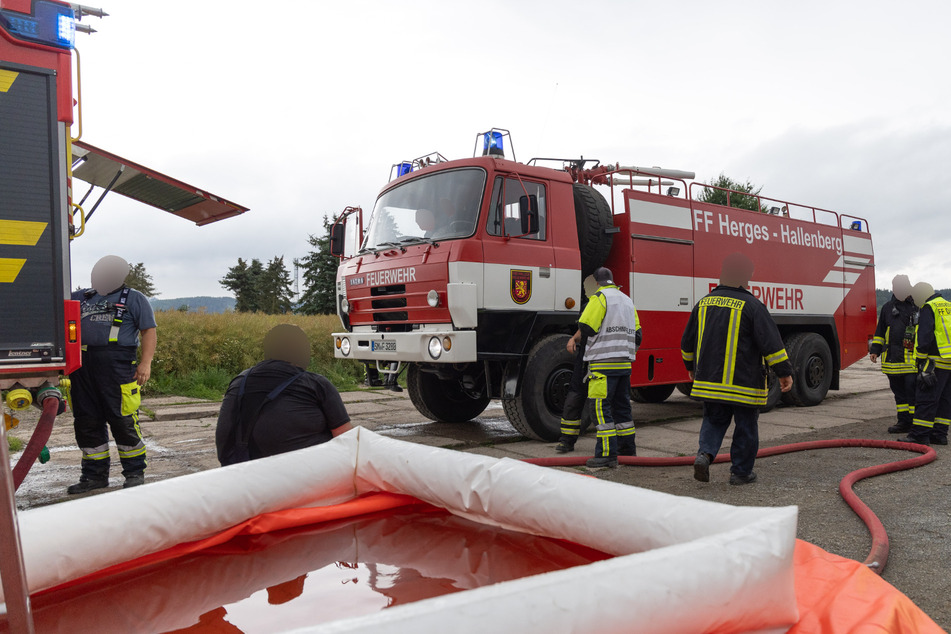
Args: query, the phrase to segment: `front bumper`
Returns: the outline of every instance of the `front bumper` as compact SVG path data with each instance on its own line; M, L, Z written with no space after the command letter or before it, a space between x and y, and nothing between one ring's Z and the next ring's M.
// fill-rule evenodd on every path
M333 333L335 358L388 362L395 361L425 363L465 363L477 361L477 337L475 331L457 331L447 328L432 328L403 333L349 332ZM349 352L345 354L344 338L349 342ZM435 347L440 351L436 357L430 351ZM433 338L439 342L438 347L431 344Z

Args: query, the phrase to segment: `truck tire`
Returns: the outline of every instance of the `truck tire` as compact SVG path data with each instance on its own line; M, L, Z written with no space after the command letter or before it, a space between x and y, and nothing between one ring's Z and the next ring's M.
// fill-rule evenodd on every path
M556 334L544 338L535 344L529 353L518 395L512 400L503 400L503 409L514 428L524 436L544 442L553 442L559 438L561 416L570 385L574 356L567 351L566 346L569 336L564 334Z
M613 214L610 206L600 192L590 186L574 184L573 192L581 262L581 275L583 279L592 273L605 262L611 250L613 233L606 233L605 229L613 229Z
M414 363L409 365L407 372L407 387L411 401L419 413L425 417L435 421L450 423L458 423L472 420L484 411L490 399L485 393L475 398L456 381L442 380L434 373L421 371L419 365Z
M796 333L786 341L785 348L793 369L793 385L790 391L782 394L782 400L785 404L799 406L813 406L819 404L825 397L830 387L834 370L831 351L825 339L816 333Z
M676 384L676 389L682 394L689 397L691 396L692 389L693 383L691 382L684 382Z
M631 388L631 399L638 403L660 403L665 401L673 392L677 384L668 384L664 385L646 386Z

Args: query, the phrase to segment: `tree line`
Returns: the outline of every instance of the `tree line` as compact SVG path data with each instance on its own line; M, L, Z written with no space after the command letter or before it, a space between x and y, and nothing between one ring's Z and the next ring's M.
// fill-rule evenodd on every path
M311 248L307 255L292 262L302 274L304 290L301 294L298 302L294 302L293 281L282 256L276 256L265 264L257 259L245 260L238 257L238 263L230 268L219 283L235 295L235 312L260 312L268 314L284 314L292 312L303 314L332 314L336 312L335 291L336 271L338 264L337 258L331 255L329 237L331 222L326 216L323 222L324 233L320 236L308 235L308 243Z

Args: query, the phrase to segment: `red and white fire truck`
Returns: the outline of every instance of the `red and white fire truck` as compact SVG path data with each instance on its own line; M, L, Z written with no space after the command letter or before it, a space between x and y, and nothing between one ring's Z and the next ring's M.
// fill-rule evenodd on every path
M722 190L727 206L698 201L704 185L683 171L601 164L591 160L532 159L524 164L504 156L505 145L512 153L511 138L506 130L495 129L478 136L473 158L448 161L437 153L392 166L390 182L382 189L364 228L361 210L349 208L332 228L332 251L343 257L337 276L338 313L346 332L334 333L336 357L373 363L383 372L407 370L408 394L421 414L437 421L462 422L478 416L492 399L500 399L511 424L524 435L547 442L556 439L572 361L564 346L575 328L583 297L582 280L601 264L611 269L620 288L634 299L645 338L632 367L632 396L638 401L663 402L677 387L689 394L690 383L680 356L680 339L693 305L716 285L724 256L739 251L750 255L756 266L750 290L768 307L780 329L795 370L793 390L781 398L793 405L815 405L839 385L839 371L863 357L876 320L872 240L865 220L806 205L753 196L755 212L728 205L743 193ZM770 390L770 407L781 397L777 385Z
M80 365L80 303L71 300L69 241L82 235L94 210L111 190L202 225L245 212L245 208L105 151L78 139L83 132L80 117L74 123L74 112L81 113L78 82L74 92L73 75L79 76L78 57L73 58L75 31L93 31L78 21L84 16L105 16L101 10L53 0L0 0L0 312L0 385L6 406L15 411L53 399L60 403L59 379ZM14 473L17 486L46 440L35 433ZM91 185L80 202L73 202L73 176ZM96 188L101 190L93 205L85 202ZM11 415L5 414L6 421L16 421Z

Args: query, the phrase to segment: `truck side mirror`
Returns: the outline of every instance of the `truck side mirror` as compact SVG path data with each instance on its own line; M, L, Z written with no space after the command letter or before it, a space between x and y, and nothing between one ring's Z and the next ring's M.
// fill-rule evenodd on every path
M340 257L344 256L344 250L345 224L339 223L332 226L330 236L330 251L333 256Z
M519 199L519 210L521 222L521 229L523 234L533 234L539 232L539 225L538 202L536 195L522 195Z

